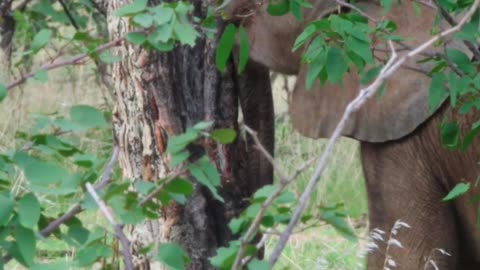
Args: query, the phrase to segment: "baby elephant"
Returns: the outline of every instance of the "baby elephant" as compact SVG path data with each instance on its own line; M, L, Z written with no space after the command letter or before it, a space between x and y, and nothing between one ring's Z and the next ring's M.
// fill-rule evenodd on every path
M477 221L478 204L474 198L478 191L473 184L479 175L480 145L478 139L465 151L449 151L442 146L439 126L445 117L456 119L462 125L464 135L480 115L475 111L463 116L448 110L447 98L437 110L430 110L428 101L430 78L414 68L400 68L387 82L383 96L379 99L373 98L351 117L342 135L356 139L360 142L362 163L366 180L369 210L370 230L377 229L387 232L383 237L388 239L388 235L395 223L400 220L411 228L400 230L394 237L400 242L402 247L394 243L387 249L387 244L380 241L378 250L373 250L368 257L368 270L382 270L394 261L396 265L390 269L416 270L421 269L466 270L480 269L480 242ZM319 19L339 10L335 0L315 0L313 8L303 10L303 22L297 21L291 14L277 17L270 16L266 11L267 1L241 0L232 0L226 10L235 21L246 28L251 46L250 55L251 60L262 64L277 72L299 75L288 110L295 129L304 135L313 138L328 138L332 133L347 105L356 95L361 87L359 76L352 67L344 79L342 87L327 83L323 86L317 81L308 92L305 83L308 67L300 61L302 50L291 52L295 40L309 22ZM435 10L421 6L421 16L416 15L409 1L399 5L396 0L387 15L376 1L358 1L357 6L373 17L379 19L385 17L398 25L394 34L406 37L405 43L412 48L431 38L430 29L435 19ZM441 202L448 192L460 182L472 183L471 188L467 193L450 202ZM385 58L385 51L376 51L374 56ZM415 66L421 65L412 60L408 65Z

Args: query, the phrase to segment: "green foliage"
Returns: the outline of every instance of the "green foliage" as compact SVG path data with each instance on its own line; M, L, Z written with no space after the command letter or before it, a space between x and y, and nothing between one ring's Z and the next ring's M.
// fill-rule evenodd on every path
M190 259L186 253L179 245L175 244L166 243L159 246L158 255L159 261L166 265L169 269L174 270L182 270L186 269L186 266L190 263Z
M218 48L216 54L216 63L219 70L223 72L225 70L227 62L231 55L237 31L237 27L232 24L229 24L225 29L219 42Z
M7 94L7 90L5 85L2 85L4 84L0 82L0 102L5 98Z
M307 74L307 89L310 89L316 79L319 79L322 84L328 80L333 84L341 84L343 76L349 71L349 67L353 65L362 73L367 65L374 65L373 56L371 50L371 40L369 36L384 31L388 30L387 25L374 30L369 26L365 18L355 13L332 15L327 18L312 22L305 29L299 36L294 45L293 50L295 51L308 44L307 48L302 58L304 62L311 66Z
M312 6L309 1L301 0L270 0L267 9L268 13L273 16L282 16L288 14L286 13L291 13L297 20L301 21L303 19L302 8L311 8Z
M454 199L466 193L470 188L470 183L458 183L448 194L447 196L442 199L442 201L449 201Z

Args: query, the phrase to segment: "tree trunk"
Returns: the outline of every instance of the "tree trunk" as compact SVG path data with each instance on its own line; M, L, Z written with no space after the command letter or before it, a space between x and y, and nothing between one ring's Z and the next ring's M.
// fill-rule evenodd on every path
M238 131L238 104L241 104L245 123L258 131L259 137L268 150L273 153L273 108L268 69L250 62L245 73L239 77L231 65L224 74L220 74L215 67L215 54L216 42L206 39L203 35L197 39L196 47L177 46L174 51L167 53L156 52L125 44L115 50L115 54L121 56L123 60L112 67L112 80L115 90L114 133L115 139L121 150L120 163L124 176L128 178L155 181L165 176L170 169L168 165L169 158L165 151L168 139L200 121L214 121L215 128L232 128ZM237 136L236 141L229 145L219 145L213 143L193 149L194 155L206 153L222 175L222 186L219 192L225 200L225 204L216 201L206 189L196 183L194 192L185 205L173 204L163 210L162 219L132 228L135 250L152 243L165 242L176 242L183 246L192 260L191 269L215 269L208 263L208 258L214 255L217 248L228 243L233 238L227 226L229 220L239 214L246 206L248 197L258 188L272 182L272 166L256 151L250 141ZM127 1L111 0L108 9L110 38L116 38L133 29L127 20L114 17L112 13ZM208 0L194 0L194 15L204 19L208 6ZM138 255L136 264L149 269L148 259Z
M15 23L12 12L11 7L12 1L5 0L0 3L0 67L2 68L2 72L0 72L0 82L7 83L10 78L10 74L11 58L13 39L15 28Z

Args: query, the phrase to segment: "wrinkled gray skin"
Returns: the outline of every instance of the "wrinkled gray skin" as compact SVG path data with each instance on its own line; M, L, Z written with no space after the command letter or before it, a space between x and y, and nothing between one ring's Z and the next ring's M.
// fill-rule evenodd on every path
M480 269L480 243L476 220L479 205L473 198L478 189L474 188L475 181L479 175L480 144L477 139L466 152L444 150L441 144L439 127L443 117L454 118L460 121L465 133L479 117L479 113L471 113L465 117L449 112L447 101L434 114L422 123L412 132L397 139L379 143L374 143L360 140L361 146L361 156L366 182L368 197L370 229L378 228L386 232L383 238L388 239L391 228L398 219L409 224L410 228L401 229L392 237L401 242L403 249L392 245L388 252L388 257L395 261L398 266L389 269L418 270L416 269L437 269L428 261L433 260L439 270L469 270ZM247 16L232 16L237 23L241 23L246 27L251 43L251 60L261 63L278 72L296 75L300 69L300 53L292 53L291 48L296 37L300 34L305 23L300 24L290 15L279 17L271 17L265 11L265 5L261 5L251 0L233 0L227 10L231 14L251 14ZM380 248L368 254L368 270L384 270L386 246L383 242L376 241ZM462 181L473 183L468 193L452 202L441 201L455 185ZM314 8L304 13L307 22L323 16L326 13L332 11L332 6L323 1L317 1ZM436 249L443 249L452 256L444 255Z

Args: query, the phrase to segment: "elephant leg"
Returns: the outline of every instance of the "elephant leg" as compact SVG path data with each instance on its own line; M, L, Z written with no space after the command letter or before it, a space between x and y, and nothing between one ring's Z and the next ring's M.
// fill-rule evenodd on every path
M239 81L242 83L238 86L239 92L238 94L244 122L247 126L256 131L259 141L272 156L274 155L274 112L272 91L271 87L270 80L265 80L265 77L269 78L269 70L264 66L253 61L249 61L246 68L246 72L241 75L248 78ZM268 159L254 147L255 144L251 136L247 136L246 142L243 142L245 147L245 168L255 173L254 175L250 174L248 177L251 182L248 186L252 193L261 187L268 184L272 184L273 180L273 169L272 165Z
M440 202L445 193L442 179L436 179L431 172L427 161L422 159L422 148L407 138L396 142L388 143L361 143L362 162L366 179L370 225L370 230L379 229L385 232L383 241L376 240L379 249L374 249L369 252L367 266L367 270L381 270L388 269L389 260L395 261L396 267L389 268L399 270L433 269L452 270L458 269L459 259L459 243L455 212L453 204ZM399 228L395 234L392 229L397 220L404 222L409 226ZM440 250L448 252L450 256L442 253Z

